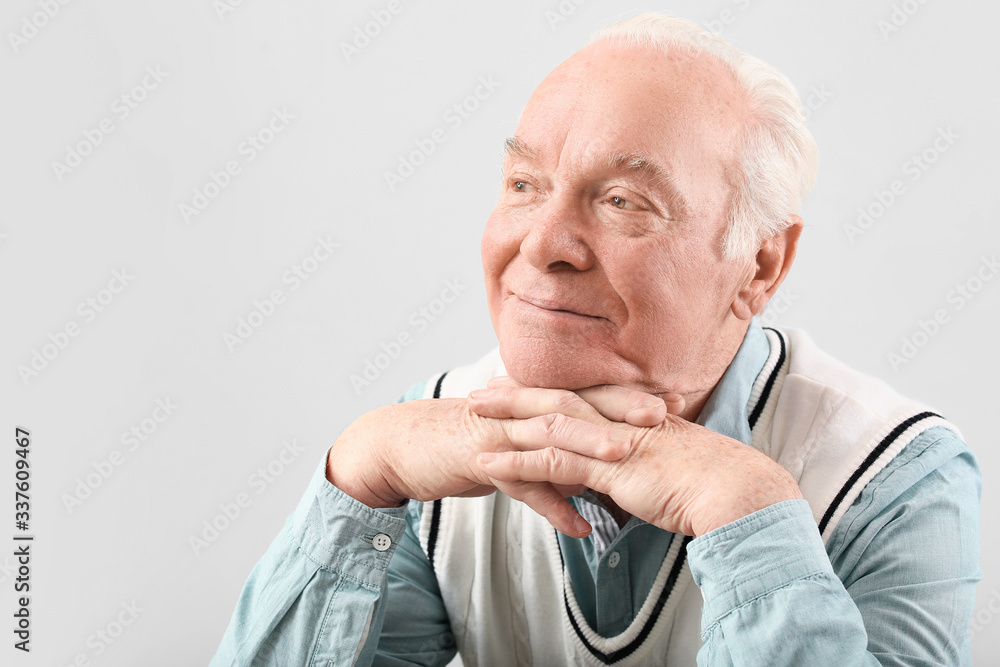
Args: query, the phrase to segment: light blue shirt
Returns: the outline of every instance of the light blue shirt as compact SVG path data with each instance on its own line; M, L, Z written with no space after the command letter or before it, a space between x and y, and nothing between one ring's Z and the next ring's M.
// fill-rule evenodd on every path
M689 567L704 596L700 665L970 665L969 634L976 584L980 579L978 530L981 477L974 455L952 431L937 426L921 433L866 486L824 546L807 501L791 500L778 503L691 540L687 548ZM446 665L457 651L435 576L418 540L422 504L414 501L401 508L373 509L344 494L327 480L325 452L305 493L287 523L249 575L212 665ZM606 539L558 537L578 603L589 624L602 636L619 635L636 617L674 536L634 517L622 528L601 526ZM700 414L698 423L749 445L750 441L747 407L751 389L766 360L770 348L758 324L753 321L741 347ZM418 383L399 402L421 397L425 383ZM570 499L579 508L597 500L588 495Z

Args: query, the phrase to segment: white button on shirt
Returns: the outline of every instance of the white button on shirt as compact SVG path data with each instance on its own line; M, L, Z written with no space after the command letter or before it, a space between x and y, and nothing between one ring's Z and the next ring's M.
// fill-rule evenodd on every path
M608 566L613 569L617 567L620 562L621 558L619 552L615 551L610 553L607 562Z
M375 549L381 552L387 550L391 545L391 539L388 535L384 534L378 534L372 539L372 543Z

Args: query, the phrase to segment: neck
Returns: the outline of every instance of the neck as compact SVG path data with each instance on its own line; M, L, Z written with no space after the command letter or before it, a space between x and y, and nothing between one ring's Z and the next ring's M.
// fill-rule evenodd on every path
M666 395L672 393L680 394L684 400L683 408L676 415L690 422L696 422L709 398L719 383L737 354L746 334L750 322L742 322L743 326L719 335L708 350L703 351L702 361L698 364L698 371L691 376L685 377L678 382L682 389L671 389L669 384L667 390L654 394L666 400Z

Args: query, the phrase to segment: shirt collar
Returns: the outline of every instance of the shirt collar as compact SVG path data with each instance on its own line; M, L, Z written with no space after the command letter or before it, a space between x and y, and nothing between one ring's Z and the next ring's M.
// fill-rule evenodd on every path
M716 432L750 445L752 441L748 419L748 404L753 385L764 366L770 353L770 343L755 317L748 328L740 348L699 414L697 423Z
M770 343L755 317L750 324L741 345L726 371L703 407L696 423L748 445L752 444L748 415L748 403L752 389L770 354ZM577 497L602 506L599 500L588 490Z

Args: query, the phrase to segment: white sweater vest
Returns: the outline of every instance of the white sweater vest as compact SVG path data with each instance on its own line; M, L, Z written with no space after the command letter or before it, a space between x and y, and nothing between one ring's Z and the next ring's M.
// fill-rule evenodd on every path
M434 570L465 667L481 665L694 665L702 643L700 635L702 597L691 576L685 557L689 537L675 536L639 614L625 631L614 637L601 637L589 626L579 608L565 570L554 528L529 508L500 493L478 498L448 498L424 504L419 538ZM811 507L824 543L867 483L919 433L934 426L955 427L921 405L899 395L882 382L852 370L820 351L804 332L766 329L771 353L752 390L747 411L754 446L791 471ZM475 363L430 378L423 398L463 397L505 370L497 348Z

